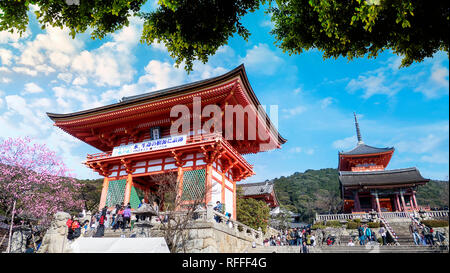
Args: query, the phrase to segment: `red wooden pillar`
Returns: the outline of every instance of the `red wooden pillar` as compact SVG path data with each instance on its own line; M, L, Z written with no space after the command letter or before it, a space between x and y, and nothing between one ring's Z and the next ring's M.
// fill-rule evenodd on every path
M103 209L103 208L106 204L107 195L109 184L109 179L106 177L104 177L104 179L103 183L101 196L99 206L99 210Z
M178 165L177 174L177 179L178 189L177 198L180 198L179 202L175 202L179 205L182 203L183 191L183 168L179 166ZM179 207L177 208L174 209L176 210L180 210L181 208Z
M399 194L397 193L395 194L395 198L396 210L398 211L402 211L401 204L400 206Z
M375 197L377 210L380 214L381 213L381 209L379 201L378 193L376 191L375 193Z
M133 180L132 175L131 173L128 173L126 184L124 198L124 206L127 206L130 201L131 192Z
M360 212L361 210L359 196L359 192L356 192L355 197L355 208L357 212Z
M415 210L419 210L419 206L418 206L415 194L415 191L412 191L412 196L411 194L413 205L414 203Z
M205 201L207 205L211 201L212 195L211 197L212 185L212 163L208 163L206 167L206 181L205 185L206 189L205 188L206 192Z
M226 174L222 173L222 177L221 192L221 203L224 204L225 202L225 189L226 191L225 184L225 175Z
M402 205L402 211L406 211L406 206L403 193L402 190L400 193Z
M233 182L233 208L232 219L235 220L237 219L236 210L236 184L233 180L232 184Z

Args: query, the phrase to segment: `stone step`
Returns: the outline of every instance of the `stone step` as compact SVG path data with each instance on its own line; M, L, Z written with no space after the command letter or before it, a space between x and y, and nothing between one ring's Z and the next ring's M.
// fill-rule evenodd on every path
M334 246L328 247L316 247L310 248L310 253L368 253L372 252L377 253L429 253L444 252L448 252L448 248L441 248L425 246L376 246L372 247L356 246L351 247L349 246ZM247 253L300 253L300 247L284 246L278 246L276 247L271 246L267 247L260 247L249 249Z

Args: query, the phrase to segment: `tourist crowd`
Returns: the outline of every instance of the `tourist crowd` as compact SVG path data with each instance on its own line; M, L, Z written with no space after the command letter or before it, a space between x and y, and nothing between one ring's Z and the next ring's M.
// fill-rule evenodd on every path
M441 241L441 237L439 233L438 233L434 235L434 231L432 227L429 227L423 224L418 224L413 221L409 226L409 230L413 238L415 245L435 245L434 236L437 240Z
M304 227L302 228L295 228L283 230L277 235L272 235L271 237L264 240L264 246L298 246L303 245L303 241L307 246L316 246L316 241L315 236L310 227Z

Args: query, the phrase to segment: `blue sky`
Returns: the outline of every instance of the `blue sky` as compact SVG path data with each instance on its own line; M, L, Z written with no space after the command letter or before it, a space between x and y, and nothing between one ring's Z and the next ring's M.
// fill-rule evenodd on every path
M312 50L299 55L288 56L274 45L274 39L269 33L272 26L269 18L262 10L243 17L243 24L252 32L248 42L237 36L230 39L207 64L196 63L190 76L181 68L176 68L163 45L144 45L139 43L142 22L133 18L130 26L101 40L91 40L88 33L79 35L73 41L66 30L54 29L41 30L32 14L28 30L22 38L7 32L0 32L0 138L30 136L57 151L77 178L99 178L96 174L81 164L88 153L97 153L97 150L54 127L44 112L66 113L114 103L124 96L134 95L220 75L244 63L251 84L261 103L267 106L278 105L278 125L280 134L288 140L279 150L245 156L257 174L246 181L257 182L310 169L337 168L339 150L351 150L356 144L353 112L357 112L364 142L372 146L397 148L387 169L417 167L425 177L435 179L449 179L449 65L447 53L440 52L420 63L407 68L398 69L401 57L389 52L382 53L377 59L360 58L350 62L343 58L324 60L320 51Z

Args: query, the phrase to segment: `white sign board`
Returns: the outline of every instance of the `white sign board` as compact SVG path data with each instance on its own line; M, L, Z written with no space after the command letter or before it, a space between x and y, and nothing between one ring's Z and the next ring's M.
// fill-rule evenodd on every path
M155 140L151 140L143 142L128 145L118 146L113 149L112 156L117 156L129 154L138 153L156 150L164 149L184 145L186 144L187 136L185 135L181 135L179 136L169 137Z

